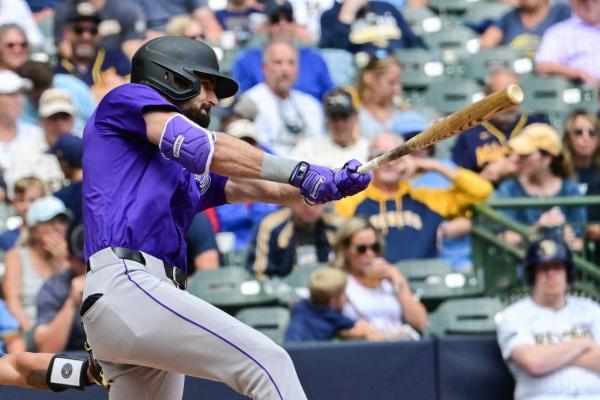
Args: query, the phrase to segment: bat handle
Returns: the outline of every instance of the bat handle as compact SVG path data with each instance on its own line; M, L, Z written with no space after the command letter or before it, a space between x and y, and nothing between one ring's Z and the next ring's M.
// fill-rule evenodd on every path
M357 172L363 174L363 173L367 173L376 168L379 166L378 158L375 158L360 166L357 170Z

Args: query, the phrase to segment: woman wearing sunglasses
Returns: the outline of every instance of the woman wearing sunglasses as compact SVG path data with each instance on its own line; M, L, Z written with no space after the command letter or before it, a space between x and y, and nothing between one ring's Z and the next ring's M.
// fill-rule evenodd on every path
M336 235L334 267L345 270L349 276L346 290L347 302L343 309L344 314L353 319L363 319L367 321L378 330L386 332L390 337L403 338L419 338L415 331L422 332L427 326L427 313L425 308L413 294L405 278L397 268L382 258L383 240L372 224L367 219L354 217L348 220L340 227Z
M573 179L578 183L582 194L596 195L600 194L600 122L594 114L584 109L576 109L567 116L565 123L565 129L562 140L563 148L563 155L566 165L573 165ZM589 239L597 242L596 247L600 246L600 206L588 207L588 221L592 222L588 225L587 232ZM598 261L600 261L600 252L597 252Z
M17 73L29 58L29 43L25 32L19 25L12 23L11 23L0 26L0 70L10 70Z

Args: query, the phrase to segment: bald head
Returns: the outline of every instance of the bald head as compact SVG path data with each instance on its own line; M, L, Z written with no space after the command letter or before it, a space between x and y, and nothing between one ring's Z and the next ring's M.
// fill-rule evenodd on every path
M285 41L273 41L264 49L263 62L263 70L265 82L279 97L286 98L291 90L297 78L297 65L298 53L296 48L291 42Z
M370 156L376 156L388 151L404 143L403 137L392 133L385 132L379 134L373 138L370 144Z
M487 87L487 93L490 94L503 89L507 88L509 85L514 84L519 85L519 79L516 74L511 71L507 69L499 69L492 73L489 79Z

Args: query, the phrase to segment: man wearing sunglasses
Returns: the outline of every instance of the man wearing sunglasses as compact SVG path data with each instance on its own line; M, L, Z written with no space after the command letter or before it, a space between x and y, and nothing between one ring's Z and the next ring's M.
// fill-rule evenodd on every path
M62 58L56 69L56 73L72 75L80 79L90 86L98 100L109 90L127 81L131 70L130 62L120 49L106 49L101 46L99 30L100 17L94 8L77 7L69 17L69 24L65 30L65 38L70 45L71 53L70 58Z

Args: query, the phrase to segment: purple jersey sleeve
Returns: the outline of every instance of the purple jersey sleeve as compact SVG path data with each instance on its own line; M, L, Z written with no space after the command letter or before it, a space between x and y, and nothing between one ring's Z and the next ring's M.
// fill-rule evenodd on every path
M228 179L227 177L211 173L207 174L209 175L195 175L196 183L201 193L201 197L199 205L198 212L227 203L225 195L225 185Z
M108 93L102 100L96 112L95 123L96 127L101 130L106 134L132 134L143 140L147 140L146 131L146 125L142 114L149 109L163 109L167 111L181 112L178 108L166 100L155 90L145 85L129 83L119 86Z

